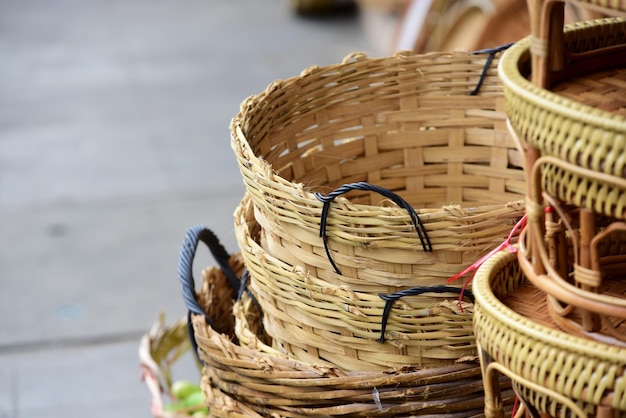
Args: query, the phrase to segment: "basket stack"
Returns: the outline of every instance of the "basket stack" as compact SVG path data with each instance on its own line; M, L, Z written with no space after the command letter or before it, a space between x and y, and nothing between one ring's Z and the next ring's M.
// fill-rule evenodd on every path
M282 416L484 416L484 393L473 328L473 295L463 285L482 258L504 242L524 213L525 181L521 153L506 127L503 94L496 72L500 50L471 54L463 52L423 54L400 53L392 57L372 59L356 53L339 64L308 69L298 76L272 83L265 91L246 100L231 124L232 145L246 188L246 196L235 212L235 233L248 274L242 300L236 303L235 334L221 337L200 314L192 317L200 359L206 364L203 385L210 407L227 415ZM510 411L514 400L507 377L495 383L506 395L502 405Z
M626 267L626 172L623 162L626 153L626 20L615 17L563 26L564 1L530 0L528 4L531 18L531 35L511 47L501 58L499 73L505 89L506 110L512 134L518 138L525 151L527 183L527 225L520 238L518 256L500 255L498 260L483 266L474 285L477 301L475 320L476 335L483 362L483 379L500 374L510 376L527 412L544 416L623 416L626 412L626 397L622 385L626 377L626 283L623 272ZM625 2L582 1L576 3L606 14L625 13ZM489 393L489 416L499 416L497 393ZM525 294L522 305L512 292ZM500 282L508 273L511 283Z

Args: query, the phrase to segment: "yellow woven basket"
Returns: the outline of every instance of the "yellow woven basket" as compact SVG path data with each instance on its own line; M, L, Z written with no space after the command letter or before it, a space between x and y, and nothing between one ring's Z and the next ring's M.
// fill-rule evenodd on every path
M626 19L613 18L580 23L566 27L564 39L568 53L580 61L586 60L591 64L578 67L587 71L583 74L573 74L549 90L536 86L529 81L532 39L528 37L511 47L503 56L500 63L499 72L505 92L506 109L512 128L524 145L536 148L544 159L537 162L542 167L533 174L542 178L534 179L545 191L567 203L618 219L626 219L626 164L623 159L626 154L626 98L623 85L626 79L626 55L615 48L626 48ZM595 57L598 53L610 53L612 47L616 52L611 57L602 59ZM530 196L537 202L541 202L540 189L533 191L539 196Z
M265 234L255 219L251 198L245 198L235 212L235 230L241 253L250 274L250 287L263 310L265 331L273 338L273 348L307 363L323 363L337 366L345 370L362 371L380 371L407 366L434 367L451 366L461 359L476 356L472 322L471 292L467 292L463 303L459 304L459 288L445 286L420 287L414 294L404 290L398 296L356 291L347 286L336 285L320 277L315 276L300 265L291 265L268 253L263 247Z
M513 380L513 386L530 416L536 416L540 413L552 417L613 417L626 415L626 349L573 336L556 329L547 312L545 295L527 282L516 255L508 252L500 252L483 264L476 274L473 285L476 302L474 316L476 338L481 356L481 365L486 386L486 403L485 412L487 417L504 417L499 402L498 387L491 387L489 383L504 374Z
M405 52L388 58L368 58L360 53L349 56L340 64L306 69L301 75L272 83L265 91L246 100L231 124L232 145L247 190L256 206L256 218L265 232L268 253L290 264L302 266L308 274L352 291L391 293L416 286L444 285L446 279L465 269L505 239L518 218L522 216L525 185L521 157L506 127L502 91L494 69L499 56L455 52L414 55Z

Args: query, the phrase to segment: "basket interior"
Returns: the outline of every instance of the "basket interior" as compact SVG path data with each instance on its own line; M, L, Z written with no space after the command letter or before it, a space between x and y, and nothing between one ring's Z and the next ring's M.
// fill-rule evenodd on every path
M452 204L477 206L504 203L521 199L525 192L521 156L507 130L502 93L496 74L497 59L491 65L478 96L468 95L476 87L487 56L459 53L398 56L385 59L361 59L320 69L277 83L253 100L239 121L243 133L256 156L270 164L272 169L287 181L302 184L311 191L327 193L344 184L363 181L395 191L415 207L439 207ZM381 205L380 195L353 191L349 197L353 203Z

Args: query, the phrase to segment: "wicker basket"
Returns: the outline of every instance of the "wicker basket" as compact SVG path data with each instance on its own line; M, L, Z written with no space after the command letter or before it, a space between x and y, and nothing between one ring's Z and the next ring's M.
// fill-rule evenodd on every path
M554 86L553 91L536 86L529 80L531 38L525 38L506 51L500 63L499 73L505 89L506 112L517 135L524 145L536 148L541 156L554 158L579 169L571 172L567 167L560 169L548 160L544 178L539 180L549 193L576 206L619 219L626 219L626 190L622 186L626 171L622 158L626 153L626 100L623 87L626 76L626 53L607 60L589 59L597 65L612 66L622 64L624 69L615 69L610 73L604 73L602 79L594 80L593 73L600 73L599 68L589 75L589 67L582 67L587 73ZM622 45L626 48L626 19L607 19L568 26L565 33L566 49L574 54L582 54ZM534 195L540 194L542 190L534 190ZM536 202L539 196L531 196Z
M201 315L193 315L194 333L200 356L205 365L202 385L214 417L269 417L336 416L359 417L388 416L415 416L456 418L483 417L484 399L479 364L471 361L450 366L430 369L411 367L380 372L347 372L321 363L311 364L294 360L275 350L260 339L254 329L259 329L260 317L248 293L243 293L241 299L234 304L237 344L232 336L217 333ZM508 379L503 378L497 384L503 393L504 409L511 411L514 399ZM221 275L219 268L209 268L210 274Z
M262 315L254 298L245 286L247 274L241 268L240 254L228 255L209 229L194 226L187 234L180 253L179 272L185 302L190 311L192 341L203 367L202 387L212 417L259 417L344 416L348 417L393 416L415 416L451 418L483 417L484 397L480 366L475 358L446 367L425 369L413 367L377 372L349 372L321 363L310 364L294 360L272 348L262 328ZM208 245L219 266L211 266L203 269L203 285L196 293L192 270L193 259L200 240ZM512 408L514 397L508 379L504 378L496 384L504 393L504 403L507 410ZM225 319L221 324L232 324L229 333L218 332L219 323L216 318ZM235 293L235 283L240 287Z
M502 242L522 213L525 188L522 159L506 127L502 93L491 55L462 53L398 54L394 57L372 59L356 53L337 65L309 68L299 76L274 82L264 92L245 101L231 125L232 144L246 188L256 206L256 218L266 234L268 253L289 264L302 266L308 274L352 291L391 293L413 287L441 285Z
M486 416L491 417L503 417L497 387L491 387L490 382L502 375L511 377L516 392L532 416L539 416L537 412L553 417L613 417L626 415L626 349L572 336L557 329L550 319L545 295L526 280L515 253L501 252L491 258L478 270L473 285L476 302L474 317L477 341L480 353L486 390Z
M505 52L500 64L500 74L503 81L511 126L528 150L528 244L521 249L532 263L522 260L528 279L553 298L553 305L566 304L558 308L566 317L568 310L574 309L585 311L581 323L561 322L571 331L577 334L603 339L602 330L613 318L626 319L626 300L621 292L602 293L610 287L610 274L617 272L619 282L622 271L616 269L616 265L624 267L624 250L617 251L607 264L600 258L600 248L618 237L621 242L626 231L626 171L622 161L626 151L626 99L624 85L626 78L626 19L606 19L567 26L563 36L568 59L572 61L566 72L550 73L551 89L540 87L530 81L531 53L536 43L529 37ZM613 333L624 344L626 336ZM617 58L600 59L616 53ZM566 247L568 239L573 248Z
M274 348L307 363L329 363L345 370L360 371L379 371L407 366L434 367L451 366L459 359L476 355L472 324L471 292L467 291L463 304L459 303L459 288L447 286L429 286L417 288L415 292L404 291L394 295L355 291L329 282L308 272L301 266L289 264L269 254L262 246L265 234L255 219L251 198L245 198L235 212L235 232L246 266L250 273L250 286L264 312L264 329L273 338Z

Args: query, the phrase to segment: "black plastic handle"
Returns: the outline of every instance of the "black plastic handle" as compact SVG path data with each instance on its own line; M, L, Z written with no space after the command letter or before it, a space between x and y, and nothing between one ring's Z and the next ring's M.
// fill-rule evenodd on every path
M455 293L464 295L474 304L474 296L471 291L461 288L450 286L419 286L389 294L378 294L381 299L385 300L385 304L381 324L381 333L378 342L385 342L385 333L390 311L395 301L406 296L414 296L426 293Z
M320 235L323 239L326 254L333 267L338 274L342 274L331 257L328 246L326 232L327 220L330 204L335 198L350 191L355 190L373 191L387 197L399 206L407 210L423 247L424 251L432 252L432 246L424 226L414 208L400 196L388 189L365 182L358 182L343 185L332 192L325 196L317 192L313 195L324 204L322 211L320 225Z

